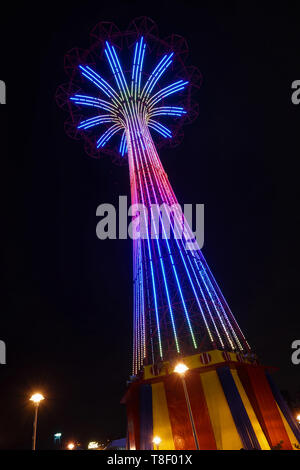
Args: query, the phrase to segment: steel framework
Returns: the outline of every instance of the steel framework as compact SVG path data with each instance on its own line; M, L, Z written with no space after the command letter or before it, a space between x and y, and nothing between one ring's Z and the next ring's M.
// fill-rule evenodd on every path
M179 36L172 35L166 39L159 39L156 23L148 18L143 17L134 20L122 34L113 23L99 23L91 32L92 43L88 49L73 48L65 57L65 69L70 78L69 83L58 87L56 98L59 105L68 109L70 116L65 125L66 132L73 138L83 138L87 154L98 158L102 152L110 153L118 164L128 161L129 166L132 204L144 206L148 211L143 213L144 237L140 236L133 239L134 297L133 324L134 328L133 349L133 375L137 374L147 363L155 364L178 355L187 355L197 351L206 351L212 348L247 353L250 348L204 258L184 217L174 209L169 218L171 232L168 238L166 222L162 214L153 222L151 208L163 205L174 208L178 207L178 202L160 160L157 149L164 144L177 145L183 137L182 124L191 122L197 117L198 107L193 100L193 93L201 85L201 75L197 68L185 65L188 52L187 42ZM99 72L98 59L102 60L101 71L107 75L108 67L116 82L114 87ZM185 230L182 237L178 237L176 230L183 225ZM173 122L167 127L159 121L167 118ZM88 118L81 112L85 109L91 111ZM132 63L128 68L121 65L121 57L123 63ZM187 244L194 241L194 249L189 249ZM171 75L173 81L169 85L166 79ZM154 145L152 133L159 138ZM105 128L100 135L94 129ZM174 97L178 93L179 99L174 103Z

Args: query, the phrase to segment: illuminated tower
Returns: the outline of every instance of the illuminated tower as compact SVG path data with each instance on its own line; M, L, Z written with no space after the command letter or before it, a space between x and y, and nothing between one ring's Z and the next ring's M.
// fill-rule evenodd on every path
M132 203L139 210L141 204L147 211L135 213L140 216L140 235L133 239L133 371L129 388L124 400L127 405L129 448L152 448L153 434L161 438L161 448L167 449L268 448L283 441L285 448L291 448L297 434L289 416L277 405L264 370L257 362L215 279L212 274L185 218L175 209L167 220L160 211L154 218L150 208L163 206L178 208L178 202L161 162L153 139L156 134L167 141L178 134L178 121L185 121L190 112L195 114L189 90L196 72L185 66L183 58L186 54L181 38L173 35L169 41L158 40L153 22L141 17L133 22L126 33L120 33L112 24L102 23L95 28L91 35L95 40L89 51L74 50L67 56L66 65L72 79L68 85L59 88L57 95L58 103L68 106L72 116L66 127L73 136L82 135L86 142L86 149L95 156L101 151L118 146L121 161L128 160ZM174 366L180 358L190 370L186 377L186 395L183 395L182 384L173 372ZM97 66L97 55L106 60L105 76L113 75L114 83L105 78ZM120 42L126 42L130 53L120 57ZM192 420L187 419L187 396L191 403ZM276 432L268 420L271 413L276 424ZM183 233L178 237L179 227L184 227ZM177 49L180 43L179 54L174 53L173 46ZM153 65L153 50L158 57ZM176 59L182 67L176 69ZM168 121L174 122L170 129Z

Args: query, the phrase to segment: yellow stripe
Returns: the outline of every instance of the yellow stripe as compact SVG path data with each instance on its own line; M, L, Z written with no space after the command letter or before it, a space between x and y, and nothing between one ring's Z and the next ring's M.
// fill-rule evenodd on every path
M240 450L243 446L230 411L227 401L218 377L216 371L211 371L200 374L210 417L213 428L218 450Z
M161 438L161 442L159 445L159 450L175 450L171 426L169 416L166 397L164 388L164 384L161 382L159 382L152 384L152 395L153 417L153 436L158 436Z
M287 433L291 444L294 450L298 450L295 446L295 444L299 445L300 443L297 439L292 430L286 419L282 413L277 403L276 404L278 409L282 420Z
M211 356L211 361L207 364L202 364L200 358L200 354L196 354L188 356L182 358L183 362L191 369L198 368L205 368L212 365L219 363L224 363L226 362L222 355L222 351L218 350L210 350L206 352ZM144 379L149 379L153 378L157 376L152 373L152 365L148 365L144 367ZM168 369L170 373L172 370L170 363L168 361L164 361L163 366L158 376L165 376ZM230 361L237 362L237 354L232 352L229 353ZM251 362L245 358L245 362L247 363Z
M253 429L255 433L262 450L270 450L270 447L265 436L261 427L254 411L246 393L237 373L237 369L231 369L231 372L236 385L247 413L252 425Z

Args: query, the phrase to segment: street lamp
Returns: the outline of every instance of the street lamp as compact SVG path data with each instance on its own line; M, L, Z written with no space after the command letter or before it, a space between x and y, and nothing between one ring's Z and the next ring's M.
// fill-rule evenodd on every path
M155 444L156 448L156 450L159 450L159 445L161 442L161 438L159 436L155 436L153 439L153 443Z
M69 443L67 447L68 449L69 450L73 450L75 446L76 445L72 442L70 443Z
M31 396L30 401L34 402L35 410L33 428L32 447L32 450L36 450L36 441L37 425L38 411L39 405L42 400L44 400L44 396L43 395L39 393L36 393Z
M300 425L300 415L299 413L296 417L296 419L299 425Z
M191 407L188 393L184 376L185 372L190 369L183 363L178 363L174 369L174 372L178 374L180 376L182 383L183 386L186 403L188 410L191 425L195 444L197 450L199 450L199 445L196 432L195 425L194 421Z

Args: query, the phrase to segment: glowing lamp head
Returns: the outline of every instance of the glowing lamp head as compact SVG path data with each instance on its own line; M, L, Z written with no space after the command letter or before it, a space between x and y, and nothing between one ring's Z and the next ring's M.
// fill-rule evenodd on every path
M67 447L69 451L70 450L73 450L75 446L75 444L71 442L72 443L69 443Z
M300 412L296 417L297 422L300 424Z
M161 438L159 436L155 436L153 439L153 443L156 445L159 445L161 442Z
M89 442L88 447L88 449L98 449L99 447L99 446L98 442L94 441L90 441L92 442Z
M38 405L43 399L44 401L44 397L43 395L39 393L36 393L31 396L30 401L31 401L35 404Z
M180 375L184 375L185 373L189 368L183 363L178 363L174 369L174 372L178 373Z

